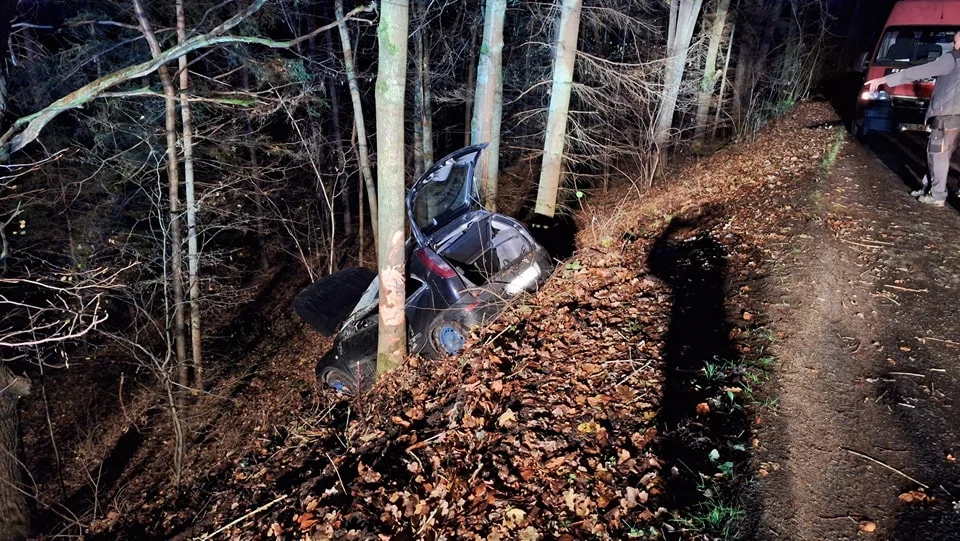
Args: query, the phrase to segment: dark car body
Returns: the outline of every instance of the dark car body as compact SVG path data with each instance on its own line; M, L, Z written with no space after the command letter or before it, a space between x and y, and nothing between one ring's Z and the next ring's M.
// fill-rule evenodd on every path
M532 237L522 224L510 217L487 210L480 203L474 179L477 161L486 144L460 149L438 161L409 189L406 204L412 236L406 243L406 316L408 351L430 357L456 354L462 347L469 330L496 315L511 297L540 287L549 275L552 263L547 253ZM371 270L350 269L325 277L302 292L294 303L297 313L321 332L329 334L331 320L341 316L343 304L354 307L339 329L332 349L317 363L317 376L323 382L335 388L354 392L374 382L378 333L378 308L379 282ZM365 280L368 285L361 292L359 287Z

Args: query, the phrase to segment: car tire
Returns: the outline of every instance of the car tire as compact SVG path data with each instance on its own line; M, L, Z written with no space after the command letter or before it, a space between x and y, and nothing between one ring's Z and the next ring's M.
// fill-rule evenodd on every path
M435 357L446 357L453 356L459 353L462 349L469 333L467 326L459 320L451 318L447 316L439 316L430 326L428 332L428 341L426 350Z
M356 361L351 363L335 363L331 365L318 364L316 371L318 381L321 385L329 387L339 392L350 395L356 395L370 387L374 383L376 376L375 366L372 362ZM347 364L351 366L342 366Z

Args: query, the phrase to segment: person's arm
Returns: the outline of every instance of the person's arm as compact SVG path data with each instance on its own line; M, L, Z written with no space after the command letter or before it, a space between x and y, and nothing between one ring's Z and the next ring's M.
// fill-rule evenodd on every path
M870 80L865 83L871 92L875 91L882 85L886 85L892 87L914 81L945 75L951 72L956 67L956 61L952 54L946 53L937 58L935 61L905 69L898 72L889 74L885 76Z

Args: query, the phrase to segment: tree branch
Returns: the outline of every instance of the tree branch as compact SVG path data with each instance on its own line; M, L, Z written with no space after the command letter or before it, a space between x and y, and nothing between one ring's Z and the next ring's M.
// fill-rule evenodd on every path
M260 45L271 48L289 48L312 36L336 26L341 22L349 20L361 13L375 11L375 3L353 9L341 19L319 28L306 35L287 41L277 41L251 36L232 36L224 34L261 8L267 0L255 0L248 8L227 20L208 32L191 38L164 51L147 61L118 70L91 82L52 103L44 109L16 120L0 138L0 164L8 161L11 154L20 150L37 138L44 127L63 112L81 107L95 99L105 91L121 83L150 74L165 64L197 49L241 43Z

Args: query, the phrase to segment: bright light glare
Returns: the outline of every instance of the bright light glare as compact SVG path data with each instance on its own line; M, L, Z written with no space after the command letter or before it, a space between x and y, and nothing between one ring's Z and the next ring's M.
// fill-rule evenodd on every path
M520 274L509 282L505 288L505 293L511 296L525 290L535 283L540 274L540 268L535 262L532 266L526 269Z

